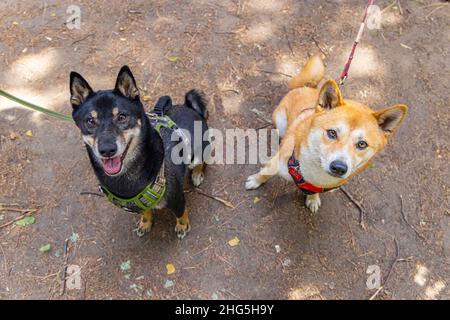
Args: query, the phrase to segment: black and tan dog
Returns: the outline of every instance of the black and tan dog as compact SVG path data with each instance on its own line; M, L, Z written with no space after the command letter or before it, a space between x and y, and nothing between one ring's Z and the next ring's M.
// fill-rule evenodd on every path
M194 136L194 122L198 121L201 125L202 135L207 129L207 113L206 104L201 94L193 89L186 94L184 105L172 105L170 97L161 97L157 105L168 121L177 127L172 127L154 122L155 118L149 117L146 113L139 97L139 91L134 78L129 68L125 66L119 71L114 90L94 91L82 76L74 72L70 73L70 87L73 119L81 131L92 166L104 192L107 191L108 198L116 204L124 199L123 208L143 214L137 230L140 237L151 229L153 220L152 209L169 208L176 216L175 232L179 239L183 239L190 229L188 214L185 209L185 201L183 186L188 169L192 169L192 183L197 186L203 182L205 165L202 156L208 143L204 142L197 146L192 143L190 147L191 155L199 155L192 164L181 163L176 165L171 158L172 150L179 142L173 139L173 131L182 129ZM138 207L132 208L126 206L135 204L126 199L134 199L143 194ZM145 202L150 200L154 201L149 204ZM145 195L142 191L148 191Z

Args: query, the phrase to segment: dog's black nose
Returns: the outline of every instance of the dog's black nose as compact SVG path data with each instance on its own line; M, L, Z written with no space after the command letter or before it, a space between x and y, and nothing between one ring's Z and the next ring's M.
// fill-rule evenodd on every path
M102 143L104 144L99 144L98 150L100 154L104 157L111 157L115 155L117 151L117 147L116 143Z
M336 161L331 162L330 166L330 170L334 175L338 176L342 176L346 174L348 169L347 165L343 162L338 160L334 160Z

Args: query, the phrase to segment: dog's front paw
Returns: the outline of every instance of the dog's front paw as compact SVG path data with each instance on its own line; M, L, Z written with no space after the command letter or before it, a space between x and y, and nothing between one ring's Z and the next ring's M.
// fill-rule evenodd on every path
M321 205L321 202L319 194L315 194L311 195L307 195L306 198L306 205L310 210L312 213L316 213Z
M142 216L137 228L135 230L138 236L141 237L145 235L146 233L150 232L153 223L152 218Z
M204 174L201 170L200 172L194 171L192 174L191 179L192 177L192 182L195 187L198 187L204 180Z
M190 225L189 223L184 225L177 223L177 225L175 227L175 232L178 239L180 240L184 239L187 234L189 233L190 229Z
M246 181L245 186L246 190L248 190L257 189L261 184L258 179L258 174L254 174L254 175L249 176Z

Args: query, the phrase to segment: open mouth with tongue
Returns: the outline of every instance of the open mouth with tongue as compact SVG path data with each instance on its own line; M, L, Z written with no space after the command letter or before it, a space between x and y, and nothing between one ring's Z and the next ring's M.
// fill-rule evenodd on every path
M122 169L123 161L127 153L131 141L128 143L126 148L122 154L114 157L104 159L100 159L104 170L106 174L111 175L115 175L119 173Z

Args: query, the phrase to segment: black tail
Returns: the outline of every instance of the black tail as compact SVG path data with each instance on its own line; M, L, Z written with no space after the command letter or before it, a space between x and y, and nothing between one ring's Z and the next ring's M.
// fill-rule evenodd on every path
M208 116L207 104L202 93L194 89L191 89L185 96L185 105L190 108L197 112L199 114L206 120L207 120Z

